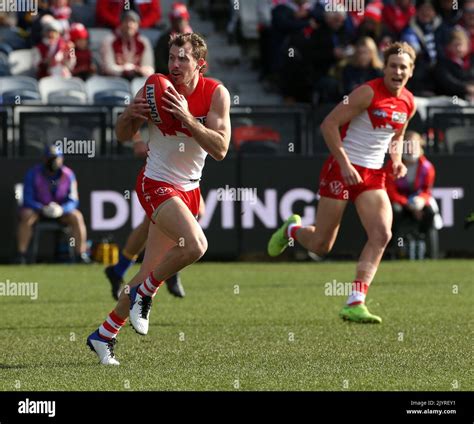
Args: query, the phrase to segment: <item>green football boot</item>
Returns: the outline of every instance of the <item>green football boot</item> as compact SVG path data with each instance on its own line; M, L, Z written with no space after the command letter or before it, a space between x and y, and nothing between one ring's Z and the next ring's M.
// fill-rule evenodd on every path
M292 224L301 225L301 218L298 214L294 214L289 217L279 229L275 232L273 234L268 244L267 251L270 256L275 257L279 255L288 247L289 241L287 236L287 232L288 226Z
M381 323L382 319L378 316L371 314L368 310L366 304L359 304L355 306L349 306L347 305L343 307L339 314L340 317L345 320L360 323Z

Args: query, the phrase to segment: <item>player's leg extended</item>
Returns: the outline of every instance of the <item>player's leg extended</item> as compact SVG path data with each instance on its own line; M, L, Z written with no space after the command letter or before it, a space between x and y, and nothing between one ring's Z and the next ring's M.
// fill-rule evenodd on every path
M130 299L128 291L123 291L115 308L107 317L100 327L93 333L89 337L87 341L88 346L97 354L101 363L107 365L118 365L119 363L115 358L114 347L119 330L125 325L129 312ZM162 233L156 226L151 224L153 228L148 237L144 260L141 265L140 271L135 275L129 284L135 287L143 282L158 264L169 249L175 246L175 243Z
M325 197L321 197L318 204L316 219L316 226L301 226L301 218L297 215L292 215L273 235L269 242L268 249L270 256L276 256L284 251L292 239L297 241L304 247L310 251L322 256L328 253L331 249L337 237L342 217L347 204L347 200L341 200Z
M122 284L125 282L123 278L128 269L134 264L139 255L145 247L150 223L150 220L145 216L141 224L134 229L128 236L126 243L119 256L119 260L116 264L109 266L105 269L105 273L112 287L112 294L115 300L118 300Z
M207 241L201 228L188 208L180 198L176 196L171 198L161 205L153 219L157 223L149 227L149 238L154 230L155 226L176 244L168 250L158 265L142 284L130 290L130 323L139 334L147 334L148 328L148 319L150 307L149 302L162 282L187 266L200 259L207 249Z
M346 307L344 307L340 314L342 318L356 322L377 323L381 323L381 318L371 314L367 309L365 305L365 298L369 287L374 277L386 247L391 238L392 214L392 208L387 194L385 190L370 190L362 193L356 198L355 203L356 208L361 221L367 234L368 239L363 249L358 261L356 273L356 277L353 283L352 292L348 299Z

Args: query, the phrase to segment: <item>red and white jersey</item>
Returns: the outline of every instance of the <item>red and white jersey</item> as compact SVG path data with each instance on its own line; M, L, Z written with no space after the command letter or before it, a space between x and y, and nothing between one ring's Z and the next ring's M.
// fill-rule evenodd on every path
M394 96L386 87L382 77L364 83L373 89L374 95L370 106L362 113L343 126L341 130L341 137L344 149L348 156L351 163L371 169L379 169L383 166L385 154L396 131L402 128L410 118L414 109L414 98L411 92L404 88L399 97Z
M154 123L149 121L149 148L145 171L145 176L154 180L168 182L181 191L187 191L195 189L199 184L207 153L195 140L181 121L176 120L176 127L164 134ZM214 91L220 83L212 79L204 77L200 74L198 83L193 93L186 98L190 113L200 122L205 125Z

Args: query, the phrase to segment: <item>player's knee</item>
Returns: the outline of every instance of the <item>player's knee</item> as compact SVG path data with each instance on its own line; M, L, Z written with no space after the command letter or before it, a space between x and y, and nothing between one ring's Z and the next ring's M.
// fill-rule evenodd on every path
M388 244L392 237L392 233L390 229L390 228L381 227L376 229L369 234L369 239L374 243L382 247L384 247Z
M208 246L207 239L203 236L199 237L196 237L189 241L185 246L185 254L190 264L200 259L204 255L207 250Z

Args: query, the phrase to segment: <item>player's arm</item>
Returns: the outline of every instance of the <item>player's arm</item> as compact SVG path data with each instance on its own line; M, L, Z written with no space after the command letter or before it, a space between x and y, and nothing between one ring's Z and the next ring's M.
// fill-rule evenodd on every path
M341 173L347 185L359 184L362 180L356 169L352 166L348 157L344 149L340 133L340 128L347 123L360 114L370 106L374 93L371 87L367 85L362 85L356 89L348 96L347 100L340 103L329 113L321 125L321 131L327 145L331 153L339 164L341 168Z
M115 131L119 142L130 141L135 135L139 129L148 118L148 114L150 113L150 108L147 102L143 97L143 88L138 91L138 92L133 101L118 118Z
M404 138L406 130L411 119L416 112L416 107L414 107L413 111L407 121L400 130L395 133L391 141L390 146L390 156L392 160L392 167L393 173L395 178L401 178L405 176L407 172L407 168L402 161L402 156L404 144Z
M164 92L167 96L162 99L171 106L168 108L163 107L163 109L173 114L177 119L181 120L200 146L213 157L217 161L223 160L227 153L229 146L231 133L230 114L230 96L228 90L220 84L215 90L212 97L210 108L207 116L206 127L195 119L189 111L186 99L176 91L175 87L170 87L170 91Z

